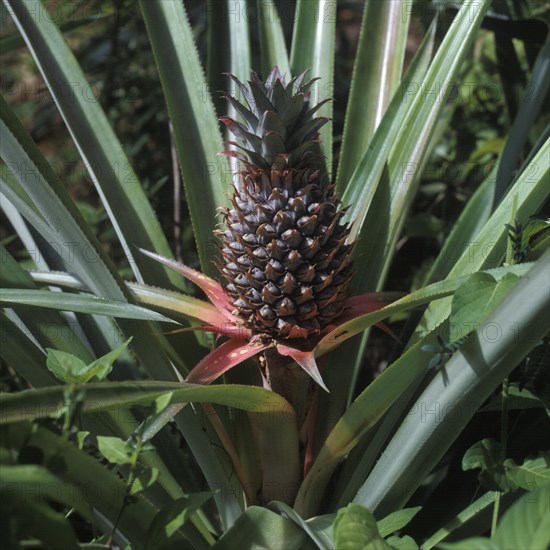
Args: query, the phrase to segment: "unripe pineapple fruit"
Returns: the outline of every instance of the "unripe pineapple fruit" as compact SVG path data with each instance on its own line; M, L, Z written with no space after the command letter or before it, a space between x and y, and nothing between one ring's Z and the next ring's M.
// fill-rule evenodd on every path
M226 281L226 288L238 315L246 326L256 333L278 338L305 338L318 333L342 313L351 275L350 245L345 243L350 228L341 222L343 214L332 184L327 184L318 131L329 119L314 116L321 104L311 105L309 92L314 81L304 82L305 73L287 83L276 67L263 82L254 72L247 86L233 77L247 103L248 108L231 97L227 98L242 118L242 123L229 118L222 119L238 141L235 145L243 152L224 151L241 160L240 183L236 185L231 208L224 211L225 231L221 232L223 264L221 271Z

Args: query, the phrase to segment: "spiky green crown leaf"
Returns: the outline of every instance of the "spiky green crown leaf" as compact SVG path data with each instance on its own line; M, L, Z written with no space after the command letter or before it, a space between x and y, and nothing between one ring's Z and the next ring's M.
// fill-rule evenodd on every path
M239 142L227 142L238 147L245 154L240 154L233 151L224 151L224 154L237 157L245 163L260 169L270 170L297 169L319 169L324 164L318 139L320 128L330 120L325 117L314 117L317 111L328 99L311 107L311 88L318 78L305 82L306 71L287 82L276 66L264 81L253 71L247 87L233 75L229 75L237 85L246 101L248 108L231 96L225 97L241 116L244 122L238 122L228 117L222 117L222 121L237 138Z

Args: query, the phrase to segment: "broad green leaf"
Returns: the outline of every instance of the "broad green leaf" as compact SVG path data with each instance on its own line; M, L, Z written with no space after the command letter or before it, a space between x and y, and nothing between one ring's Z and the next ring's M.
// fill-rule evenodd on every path
M69 383L82 384L87 382L95 376L100 380L104 379L109 373L115 360L119 357L126 348L132 338L111 352L87 365L87 364L72 354L49 348L47 350L48 354L46 366L61 381Z
M138 306L121 301L109 300L95 296L63 293L41 290L0 289L0 304L6 306L23 305L29 307L36 307L112 316L119 318L149 320L175 323L174 321L160 314Z
M542 240L550 231L550 219L533 219L528 222L522 232L522 248L528 248L536 246L540 240Z
M72 354L58 350L47 348L48 355L46 365L49 371L53 373L58 379L64 382L75 383L82 382L81 377L81 373L85 370L87 365L80 359Z
M195 512L211 497L211 493L197 493L186 496L175 501L169 506L159 511L149 528L145 546L145 550L155 550L159 548L164 548L164 545L172 542L172 538L179 528L184 525Z
M259 29L261 68L263 78L266 78L269 73L275 66L279 67L281 73L289 79L291 75L290 65L281 22L277 8L277 3L273 0L256 0L257 12L257 21Z
M133 449L127 442L117 437L103 436L97 436L97 442L98 448L101 454L110 462L114 464L130 464L132 461Z
M368 148L376 129L379 125L388 106L400 83L407 40L411 7L406 1L397 0L389 2L368 2L365 6L361 27L359 42L355 60L349 100L346 112L341 154L337 177L337 188L341 191L345 190L355 170Z
M125 351L132 339L131 338L110 352L94 361L84 371L85 378L79 382L86 382L95 376L100 380L102 380L111 372L113 363L118 359L121 354Z
M212 548L216 550L233 550L237 548L245 548L253 550L269 549L278 550L310 550L315 547L308 539L307 534L294 523L265 508L254 506L247 509L237 520L233 526L225 532Z
M467 548L469 550L503 550L500 546L496 544L490 539L483 537L475 537L466 539L453 543L442 543L437 546L444 550L463 550Z
M78 449L82 450L86 439L87 437L90 433L89 431L78 431L76 435Z
M37 16L44 8L40 0L6 0L6 5L19 30L22 34L56 102L58 108L71 134L108 213L114 228L137 278L141 279L140 272L148 279L164 285L181 286L181 281L162 266L147 264L143 258L134 257L127 240L131 239L133 243L169 256L170 251L166 238L138 180L95 95L93 88L87 81L73 54L52 18Z
M550 281L548 274L549 251L543 256L489 317L487 321L502 329L498 339L486 339L481 329L476 330L445 365L445 373L438 373L427 386L412 409L421 413L407 416L407 422L402 423L357 495L355 501L368 507L375 513L384 514L404 505L408 498L431 471L471 418L476 410L550 329L547 312L550 306ZM523 328L519 334L509 329L514 323ZM408 489L405 495L402 489L405 485Z
M469 335L474 329L478 328L483 320L504 298L517 283L520 279L511 272L498 281L488 273L479 273L474 274L461 286L454 293L450 320L451 326L450 334L451 334L450 342L454 342Z
M271 413L276 418L287 418L281 422L286 422L294 414L287 401L278 395L259 387L232 385L205 386L183 383L157 382L112 382L90 383L80 386L74 386L74 392L84 390L86 397L81 414L93 414L98 411L140 403L145 404L154 402L159 396L172 391L172 403L208 402L221 404L257 413ZM34 390L29 390L13 394L0 394L0 423L19 422L23 420L56 416L64 406L63 386Z
M309 77L320 79L312 89L313 103L317 103L333 96L334 92L333 76L334 70L334 52L335 30L337 14L337 0L321 0L315 3L308 0L297 0L291 51L291 67L293 75L297 75L309 69ZM333 126L331 121L321 128L320 133L328 174L332 173L332 138ZM318 110L317 115L331 119L333 115L333 102L328 102Z
M166 2L153 2L142 0L140 6L144 18L161 79L171 121L188 205L203 273L217 275L212 260L218 253L212 243L213 231L220 220L216 209L227 204L226 191L231 181L226 160L217 154L223 149L221 135L212 103L207 90L206 82L183 3L170 1Z
M546 484L532 490L521 496L515 504L509 508L500 520L492 541L501 548L519 548L527 550L536 550L547 548L550 544L550 485Z
M487 489L497 491L506 491L515 489L516 485L508 479L501 458L502 449L501 444L491 439L485 439L478 442L468 449L462 459L462 469L466 471L479 468L481 470L478 476L480 483Z
M406 508L392 513L377 522L378 529L382 537L386 537L391 534L401 529L410 523L410 522L423 507L420 506L412 508Z
M359 548L368 548L374 550L391 550L391 546L383 539L378 530L376 521L369 510L362 506L355 504L350 504L346 508L340 509L337 513L334 523L334 537L337 550L355 550Z
M526 458L521 466L517 464L511 459L505 460L503 465L507 476L511 481L526 490L531 490L535 487L541 487L550 483L550 451L540 452L536 458Z

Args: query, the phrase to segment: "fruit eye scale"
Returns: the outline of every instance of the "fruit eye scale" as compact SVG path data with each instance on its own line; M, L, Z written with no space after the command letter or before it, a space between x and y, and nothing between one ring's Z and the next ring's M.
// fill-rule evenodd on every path
M329 119L314 116L320 105L311 105L309 91L313 81L305 82L303 75L287 83L276 67L263 82L254 74L248 86L236 80L248 105L241 104L233 97L226 98L241 117L242 123L225 116L221 120L235 136L241 167L240 175L241 183L232 200L233 208L224 211L225 228L221 235L224 264L221 268L227 292L242 323L256 334L277 339L285 339L297 334L304 337L317 334L342 312L351 276L351 247L345 243L350 228L341 222L342 212L332 184L327 182L318 131Z

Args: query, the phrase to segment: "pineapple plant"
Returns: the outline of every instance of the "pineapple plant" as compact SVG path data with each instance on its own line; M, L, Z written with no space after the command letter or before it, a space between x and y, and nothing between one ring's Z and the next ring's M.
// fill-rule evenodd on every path
M519 473L536 463L547 478L543 454L520 465L506 460L506 470L533 498L515 490L503 497L514 505L503 516L499 492L452 494L444 513L451 521L438 530L433 512L447 486L440 480L472 415L501 401L501 449L507 448L508 408L524 408L546 423L546 402L533 406L535 394L523 400L511 372L548 333L548 224L525 225L521 254L502 256L508 240L507 224L525 221L547 203L550 141L538 140L521 168L523 127L512 123L496 177L488 176L464 206L464 210L417 289L405 296L370 291L384 288L424 165L452 115L453 102L433 92L453 88L481 32L490 0L465 0L449 28L442 17L434 19L406 72L402 71L410 17L406 1L366 2L336 171L331 172L332 133L329 123L331 103L314 104L307 75L318 76L329 97L334 83L335 2L298 0L291 49L287 49L281 21L267 0L257 2L259 18L240 17L241 2L208 3L208 61L206 79L186 11L193 2L139 2L173 127L174 168L180 168L202 273L172 258L169 243L136 174L112 169L131 165L99 102L69 90L88 90L88 82L60 28L42 0L2 0L17 27L6 44L13 49L24 38L81 155L127 257L127 269L121 273L9 103L0 98L2 208L30 257L21 262L0 244L1 359L10 376L0 397L3 463L1 473L10 546L43 544L50 548L104 547L109 548L276 548L413 547L432 548L465 527L497 548L520 533L516 547L547 547L550 537L534 520L518 531L518 518L548 517L548 486L536 489ZM360 371L368 362L365 331L385 320L394 320L429 304L418 323L411 315L393 362L365 386ZM216 77L229 70L245 100L226 98L240 119L221 118L237 141L225 153L215 107L202 90L227 88ZM450 356L430 358L452 324L475 328ZM219 177L228 169L227 156L236 157L240 169L230 202ZM536 120L543 94L525 93L518 120ZM532 70L520 70L536 84L547 76L548 41ZM214 229L221 241L218 273L208 257ZM497 145L484 136L472 156L480 158ZM209 300L189 295L181 276L198 285ZM33 251L47 259L54 249L60 257L33 266ZM258 369L230 370L248 359L257 361ZM502 327L502 339L488 339L485 328ZM196 338L191 329L218 334L220 340ZM260 37L259 56L252 53L254 25ZM40 489L55 487L53 509ZM398 525L409 534L393 537L387 525ZM421 521L406 525L417 511ZM265 81L249 69L260 67ZM166 334L178 322L185 328ZM502 381L502 400L494 392ZM525 252L529 261L515 264Z
M242 117L244 124L225 116L222 120L240 142L232 142L241 152L226 150L225 154L237 157L243 165L232 201L233 208L223 210L227 230L219 232L223 243L222 253L224 261L221 271L227 282L226 287L238 315L245 325L257 333L282 339L305 338L317 334L342 312L351 275L351 245L346 243L350 228L340 220L344 214L334 193L334 186L328 183L319 141L319 130L329 119L314 116L323 102L311 105L310 91L315 79L305 82L306 72L287 82L276 66L264 82L253 72L248 88L233 76L247 102L248 108L232 97L228 97L229 102Z

